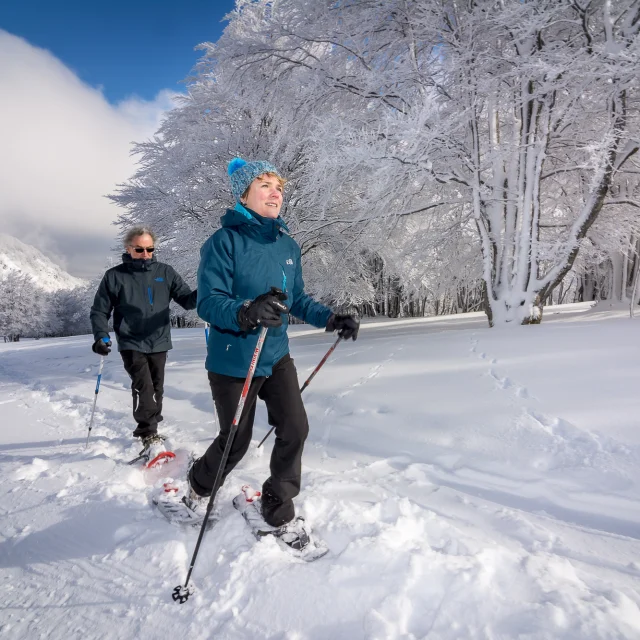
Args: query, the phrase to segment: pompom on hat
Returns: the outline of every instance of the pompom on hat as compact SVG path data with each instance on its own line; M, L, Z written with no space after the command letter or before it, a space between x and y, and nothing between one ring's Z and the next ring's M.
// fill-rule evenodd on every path
M242 195L256 177L266 173L273 173L280 177L280 174L276 167L266 161L256 161L248 162L237 156L228 163L228 174L230 178L231 186L234 197L239 201Z

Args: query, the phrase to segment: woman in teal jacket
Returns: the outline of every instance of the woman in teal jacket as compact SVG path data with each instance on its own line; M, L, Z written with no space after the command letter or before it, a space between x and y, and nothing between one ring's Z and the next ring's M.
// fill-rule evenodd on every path
M354 316L333 314L329 308L315 301L304 292L300 247L287 233L288 229L279 215L282 204L284 180L274 166L264 161L249 162L236 158L229 165L228 171L237 205L221 218L222 227L207 240L201 250L201 259L198 275L198 315L211 325L207 347L206 369L220 424L220 433L203 456L194 463L189 472L189 489L184 503L194 511L204 511L215 480L242 388L258 338L260 326L268 326L268 332L241 418L223 474L223 480L245 454L251 441L257 398L265 400L270 425L275 427L275 442L270 463L270 476L262 486L262 515L268 524L278 527L292 520L295 514L292 500L300 491L302 450L308 433L307 416L302 402L296 370L289 352L287 330L289 313L314 326L337 332L345 339L357 337L359 322ZM270 293L273 287L282 290L281 294Z

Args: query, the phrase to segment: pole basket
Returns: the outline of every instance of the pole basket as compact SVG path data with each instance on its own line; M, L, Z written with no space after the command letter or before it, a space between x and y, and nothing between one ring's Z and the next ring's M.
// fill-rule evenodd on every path
M172 594L172 598L175 602L179 602L181 604L185 603L193 593L195 591L191 585L179 585L174 588Z

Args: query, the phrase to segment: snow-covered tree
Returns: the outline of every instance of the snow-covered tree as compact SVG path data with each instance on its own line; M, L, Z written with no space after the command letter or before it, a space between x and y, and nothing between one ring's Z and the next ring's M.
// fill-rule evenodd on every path
M216 226L219 213L231 202L225 168L232 156L270 159L291 179L283 215L303 250L309 287L323 299L394 314L421 307L437 312L476 308L481 293L491 323L540 321L543 303L555 294L580 290L576 280L608 251L611 256L631 255L638 228L638 194L626 184L639 169L634 158L639 148L638 75L640 64L640 0L536 0L347 0L239 0L220 41L203 45L204 54L180 107L171 113L153 141L137 146L142 161L137 175L112 198L127 208L121 223L145 222L159 229L174 266L193 274L197 265L197 247ZM630 266L624 262L614 277L628 288Z
M36 293L36 289L31 279L17 271L10 271L0 282L0 332L11 341L18 341L20 337L30 333L34 327L34 315L39 315L34 313L34 300ZM39 310L39 301L36 306Z
M380 0L339 3L328 1L237 2L234 29L224 33L225 56L237 60L239 70L258 65L274 84L309 74L310 68L318 78L316 100L340 132L344 151L332 158L345 181L364 170L383 186L367 203L367 211L389 210L389 201L434 204L431 194L437 184L448 186L447 195L458 194L476 229L482 256L489 315L492 322L531 322L540 319L540 302L561 282L573 265L581 242L602 211L623 204L612 190L638 148L637 94L639 57L640 4L635 0L592 2L546 0L487 2ZM345 96L353 108L339 109ZM303 115L324 118L317 110ZM220 56L220 44L209 53Z
M90 284L72 289L58 291L51 296L52 315L57 321L56 335L66 336L87 334L91 334L91 326L89 316L90 309L99 281L95 281Z
M11 341L17 341L22 337L38 338L65 335L73 335L90 332L89 315L90 301L85 287L47 291L37 285L29 275L16 271L9 271L0 282L0 334L5 336Z

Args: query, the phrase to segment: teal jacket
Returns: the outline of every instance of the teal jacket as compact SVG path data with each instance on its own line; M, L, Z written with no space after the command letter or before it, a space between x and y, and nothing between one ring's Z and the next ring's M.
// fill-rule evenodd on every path
M291 314L316 327L324 328L332 311L305 294L301 265L301 253L298 244L286 233L287 229L281 218L274 219L264 218L237 204L235 210L228 210L221 219L222 228L215 232L202 246L198 277L197 311L200 317L211 325L207 347L206 369L211 372L245 379L257 341L260 328L242 333L237 320L238 312L243 303L277 287L287 293L288 299L284 302L289 306ZM289 352L287 330L289 317L285 316L281 327L269 328L255 376L271 376L273 365Z

